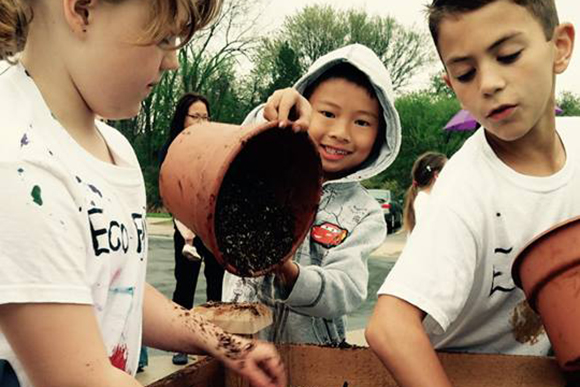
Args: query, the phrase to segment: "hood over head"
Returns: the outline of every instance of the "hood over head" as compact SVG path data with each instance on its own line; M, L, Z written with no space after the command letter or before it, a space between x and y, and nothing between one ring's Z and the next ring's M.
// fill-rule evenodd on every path
M332 181L333 182L347 182L358 181L370 178L382 172L392 164L398 154L401 143L401 127L399 117L394 105L394 94L389 72L375 53L366 46L359 44L352 44L333 51L317 59L303 76L295 83L294 87L301 94L325 72L334 66L341 63L349 63L367 76L374 89L377 98L381 106L386 126L385 131L385 138L376 139L382 143L378 154L373 154L358 168L346 176ZM252 111L244 120L244 124L263 120L263 104Z

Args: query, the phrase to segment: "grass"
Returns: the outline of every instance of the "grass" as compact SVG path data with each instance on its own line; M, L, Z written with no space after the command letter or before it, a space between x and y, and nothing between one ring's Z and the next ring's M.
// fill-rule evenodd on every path
M152 218L163 218L172 219L171 214L167 213L160 212L158 213L147 213L147 217Z

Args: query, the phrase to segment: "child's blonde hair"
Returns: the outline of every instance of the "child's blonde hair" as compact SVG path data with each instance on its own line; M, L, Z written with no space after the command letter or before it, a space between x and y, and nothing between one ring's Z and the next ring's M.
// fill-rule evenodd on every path
M191 38L194 33L209 24L218 14L223 0L149 0L150 18L144 33L143 40L147 44L160 41L169 36L180 36L180 46L185 45ZM9 60L15 55L24 49L29 25L33 18L33 13L28 0L0 0L0 60ZM104 0L113 3L119 3L124 0Z

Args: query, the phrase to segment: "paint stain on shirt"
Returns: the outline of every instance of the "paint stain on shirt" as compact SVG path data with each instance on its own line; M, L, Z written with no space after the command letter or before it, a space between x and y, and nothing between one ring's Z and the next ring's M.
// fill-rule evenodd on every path
M527 343L532 345L538 343L538 338L544 331L544 329L540 317L531 308L524 299L514 310L510 320L513 330L514 338L521 343Z
M114 348L113 352L109 358L112 365L117 368L121 370L126 371L127 361L128 357L127 346L125 345L119 345Z
M25 133L21 139L20 142L20 146L22 147L28 145L30 141L29 140L27 134Z
M32 190L31 193L34 203L39 204L37 205L42 206L43 204L42 196L41 194L41 190L40 186L36 185L35 185Z
M97 194L98 196L102 198L103 196L99 189L93 185L92 184L88 184L89 189L93 192Z

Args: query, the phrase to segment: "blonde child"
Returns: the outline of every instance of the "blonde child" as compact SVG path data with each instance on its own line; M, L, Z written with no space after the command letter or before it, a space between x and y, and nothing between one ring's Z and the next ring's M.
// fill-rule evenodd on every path
M128 142L119 132L94 118L123 119L136 116L140 106L165 71L177 69L176 48L214 18L220 7L220 0L131 0L117 1L95 0L3 0L0 4L0 59L12 58L13 64L0 74L0 122L2 137L0 148L0 174L2 181L0 212L0 357L3 369L15 370L3 373L19 380L0 380L0 386L18 382L20 386L139 386L134 378L141 344L170 351L210 354L259 386L285 386L284 370L276 351L268 344L248 340L230 335L170 301L144 282L147 259L147 233L145 225L145 195L143 178L135 154Z

